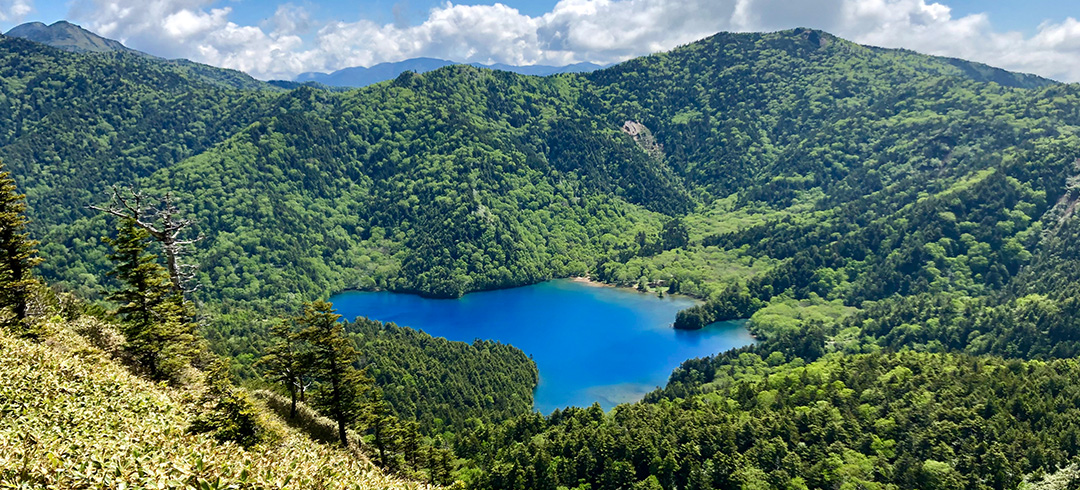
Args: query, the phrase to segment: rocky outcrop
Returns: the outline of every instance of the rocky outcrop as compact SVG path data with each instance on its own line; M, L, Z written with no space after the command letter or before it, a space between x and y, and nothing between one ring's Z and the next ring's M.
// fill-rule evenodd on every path
M627 120L624 124L621 129L625 133L632 137L639 147L640 147L653 158L657 160L663 160L664 156L663 146L657 142L650 130L640 122Z

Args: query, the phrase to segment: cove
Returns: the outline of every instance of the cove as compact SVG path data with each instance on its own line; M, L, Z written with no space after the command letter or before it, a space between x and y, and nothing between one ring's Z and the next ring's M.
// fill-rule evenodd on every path
M660 297L631 290L602 286L569 279L560 279L523 287L472 293L457 299L431 299L412 294L352 291L330 297L338 313L350 320L360 316L421 330L433 336L470 342L477 338L494 340L520 348L536 361L541 379L535 393L535 407L544 413L569 406L588 406L597 401L606 410L619 403L636 401L657 387L665 385L672 370L686 359L714 354L754 342L742 321L720 322L695 331L674 330L670 325L678 311L697 304L695 300L679 296Z

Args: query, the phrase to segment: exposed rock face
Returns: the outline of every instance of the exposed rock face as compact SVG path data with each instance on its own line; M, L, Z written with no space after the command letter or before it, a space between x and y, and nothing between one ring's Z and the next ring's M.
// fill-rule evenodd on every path
M1047 210L1042 219L1046 222L1052 222L1056 223L1055 227L1044 230L1043 235L1044 237L1057 232L1068 219L1073 216L1080 201L1080 158L1074 162L1072 175L1068 176L1066 180L1066 191L1059 199L1054 206Z
M622 131L631 136L640 147L653 158L657 160L663 160L664 156L663 150L663 146L657 142L655 138L647 127L639 122L627 120L622 127Z

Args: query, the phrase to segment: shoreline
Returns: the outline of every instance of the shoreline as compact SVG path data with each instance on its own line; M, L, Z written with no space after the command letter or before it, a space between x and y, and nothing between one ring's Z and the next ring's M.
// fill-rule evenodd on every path
M555 280L567 280L587 286L601 288L609 288L647 295L656 296L656 292L642 291L634 287L616 285L596 280L587 275L583 276L556 277L533 283L487 289L476 290L465 292L462 296L469 294L531 286ZM415 291L405 291L389 289L378 287L370 288L348 288L332 293L329 297L354 292L388 292L398 294L411 294L431 299L460 299L460 296L455 298L449 297L434 297ZM665 293L663 298L676 297L688 299L698 303L704 303L705 299L682 293Z
M595 287L613 288L619 290L623 290L651 296L657 296L657 292L646 291L642 291L634 287L624 286L620 286L595 280L587 276L573 276L568 278L564 278L580 284ZM688 299L698 303L703 303L706 301L697 297L681 293L669 293L665 292L662 298L675 297Z
M573 276L567 279L569 279L574 282L595 287L621 288L615 285L591 279L589 276ZM622 289L634 289L636 292L636 289L627 287L622 287Z

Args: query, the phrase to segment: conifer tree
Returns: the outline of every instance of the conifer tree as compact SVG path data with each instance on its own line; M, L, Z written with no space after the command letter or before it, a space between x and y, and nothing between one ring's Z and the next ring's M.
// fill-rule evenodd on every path
M425 456L430 484L434 486L442 486L450 483L453 469L453 451L435 444L426 447Z
M311 350L311 368L322 383L314 398L315 404L323 413L327 414L337 423L340 442L348 447L346 428L356 422L364 413L364 396L373 384L372 380L354 366L357 361L358 354L351 340L346 337L340 315L335 314L330 303L322 301L304 304L303 314L295 319L300 328L299 338L307 342Z
M392 414L390 406L384 399L380 390L376 387L372 392L370 401L366 406L364 415L365 421L373 436L373 442L378 452L380 467L390 468L393 462L389 458L389 454L397 445L399 441L399 434L396 417Z
M164 254L172 290L181 294L181 299L198 288L192 284L198 265L185 262L182 258L191 253L190 246L202 240L202 236L187 240L181 238L196 222L193 220L180 217L180 211L171 194L167 193L162 199L156 199L130 187L124 193L119 186L112 186L110 203L104 207L92 205L88 208L100 211L125 220L131 220L133 224L146 231L150 237L159 243Z
M291 404L289 419L295 418L296 414L297 400L303 401L305 389L305 382L308 375L307 363L299 337L288 322L279 322L270 327L271 335L275 338L275 342L267 348L264 355L258 362L271 380L282 384L289 392Z
M136 360L156 378L171 374L187 362L194 353L196 338L194 326L186 321L187 316L181 295L172 289L169 276L157 261L157 256L147 251L149 234L131 219L123 219L119 225L116 238L105 237L104 241L113 247L113 252L107 257L114 262L114 269L107 273L123 282L125 287L110 294L109 299L119 304L117 314L124 320L122 331L126 338L126 348L135 356Z
M25 215L26 206L24 195L18 193L14 180L0 163L0 307L13 309L15 326L25 326L27 315L27 305L32 285L31 270L41 261L35 249L37 242L29 238L29 234L25 231L28 220Z
M259 423L257 410L244 391L235 387L230 378L228 362L218 359L209 366L205 378L206 389L203 396L204 411L192 423L190 430L195 433L212 432L218 440L235 442L245 447L249 447L259 442L263 435L264 429Z

